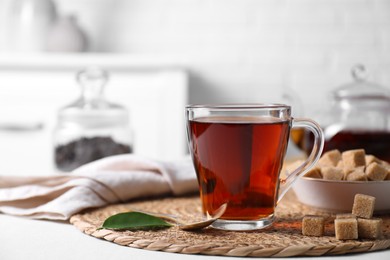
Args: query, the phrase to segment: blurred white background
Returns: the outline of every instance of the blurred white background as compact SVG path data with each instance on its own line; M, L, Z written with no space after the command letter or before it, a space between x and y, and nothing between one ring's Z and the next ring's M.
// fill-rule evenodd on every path
M212 0L56 0L59 13L76 15L80 25L88 35L89 44L88 52L110 52L162 55L172 56L174 60L190 70L190 89L189 102L194 103L217 102L256 102L275 99L279 95L274 93L283 88L290 88L298 93L304 105L304 112L308 115L324 101L324 94L335 87L351 81L350 68L357 63L365 64L370 73L370 79L384 86L390 86L390 1L385 0ZM5 17L7 0L1 0L1 17ZM4 51L7 39L2 35L0 45Z

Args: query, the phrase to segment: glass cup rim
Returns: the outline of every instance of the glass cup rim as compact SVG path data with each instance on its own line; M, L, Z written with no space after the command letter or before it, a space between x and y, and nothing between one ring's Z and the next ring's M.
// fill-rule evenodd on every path
M291 106L285 104L275 103L228 103L224 104L192 104L186 105L186 109L204 109L223 110L249 110L270 109L291 109Z

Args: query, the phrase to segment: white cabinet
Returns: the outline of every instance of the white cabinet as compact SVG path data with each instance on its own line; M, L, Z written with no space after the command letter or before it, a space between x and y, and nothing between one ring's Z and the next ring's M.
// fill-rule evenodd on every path
M19 56L0 56L0 175L29 175L36 174L45 175L54 173L52 143L52 132L56 122L56 114L59 108L78 98L80 91L75 79L76 72L88 65L98 65L109 71L110 78L105 90L105 96L111 101L126 106L130 112L130 119L134 132L134 149L135 153L157 159L168 160L183 157L186 153L186 146L184 108L187 102L188 88L188 79L185 70L177 66L170 60L166 58L144 57L125 55L92 54L82 55L38 55L25 57Z

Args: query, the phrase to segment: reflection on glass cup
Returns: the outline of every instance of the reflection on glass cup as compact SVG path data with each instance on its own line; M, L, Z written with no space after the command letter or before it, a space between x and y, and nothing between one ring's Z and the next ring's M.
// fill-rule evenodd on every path
M230 230L249 230L260 229L272 224L276 205L297 178L314 166L321 154L323 147L323 134L321 129L314 121L307 119L296 119L291 117L291 109L288 105L272 104L236 104L232 105L191 105L186 107L188 142L198 180L203 213L205 216L212 215L222 204L227 203L227 208L223 216L211 225L215 228ZM294 171L285 180L280 180L279 176L281 171L290 133L292 127L306 128L314 134L315 140L312 152L305 162Z

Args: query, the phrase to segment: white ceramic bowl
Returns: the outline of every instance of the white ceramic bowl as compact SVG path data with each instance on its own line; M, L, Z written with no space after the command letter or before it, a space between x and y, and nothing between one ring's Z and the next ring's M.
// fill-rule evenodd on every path
M333 181L303 177L300 177L293 185L293 189L295 192L299 201L309 206L332 212L351 212L355 194L364 194L376 197L375 208L375 213L383 213L390 212L390 181L369 181L365 182L359 181Z

